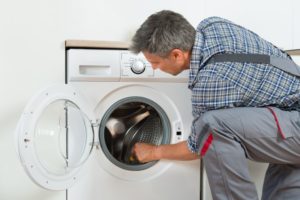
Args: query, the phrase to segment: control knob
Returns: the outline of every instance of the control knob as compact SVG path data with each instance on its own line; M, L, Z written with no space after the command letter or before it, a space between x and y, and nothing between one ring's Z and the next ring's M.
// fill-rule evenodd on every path
M136 60L134 60L131 65L131 69L133 73L138 74L140 74L144 72L146 68L146 66L144 62L142 60L138 59Z

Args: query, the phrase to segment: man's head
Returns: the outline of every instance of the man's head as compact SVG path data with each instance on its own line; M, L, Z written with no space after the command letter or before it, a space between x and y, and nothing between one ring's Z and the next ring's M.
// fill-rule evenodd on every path
M195 35L195 30L193 26L181 15L177 13L170 11L164 10L149 16L145 22L141 26L137 31L132 40L130 50L135 53L143 52L143 53L147 59L152 65L154 69L158 68L168 73L175 75L179 73L183 70L188 68L189 66L190 53L194 43Z

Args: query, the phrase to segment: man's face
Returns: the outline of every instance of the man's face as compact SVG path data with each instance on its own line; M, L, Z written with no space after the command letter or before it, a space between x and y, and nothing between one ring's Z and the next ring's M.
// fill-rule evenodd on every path
M144 51L143 53L145 57L152 66L153 69L160 69L160 70L173 75L177 75L178 74L189 67L189 58L187 58L184 56L184 52L180 52L180 50L179 49L177 53L174 49L166 58Z

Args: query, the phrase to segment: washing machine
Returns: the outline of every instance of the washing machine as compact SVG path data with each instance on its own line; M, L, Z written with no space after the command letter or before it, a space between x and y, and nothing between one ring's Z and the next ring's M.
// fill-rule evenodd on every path
M145 163L139 163L131 153L133 145L137 142L144 142L156 145L177 143L187 139L190 132L192 117L190 98L190 92L187 87L188 71L183 72L177 76L173 76L152 68L142 54L135 55L128 51L128 44L115 42L78 41L70 40L66 42L66 84L51 86L36 94L27 105L21 117L16 131L17 151L25 171L34 182L45 189L56 190L66 190L66 198L70 200L91 200L95 199L112 200L152 200L156 199L167 200L199 200L202 192L200 161L172 161L162 160Z

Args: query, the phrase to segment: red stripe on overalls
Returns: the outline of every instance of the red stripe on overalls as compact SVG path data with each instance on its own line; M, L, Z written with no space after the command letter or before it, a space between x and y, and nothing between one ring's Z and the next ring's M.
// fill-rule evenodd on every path
M281 128L277 117L275 112L274 111L271 107L267 107L267 109L269 109L273 116L275 120L278 130L278 131L284 140L286 138L284 133L283 133Z
M213 140L213 136L212 133L210 133L203 146L201 150L200 156L203 157L206 153L210 146Z

